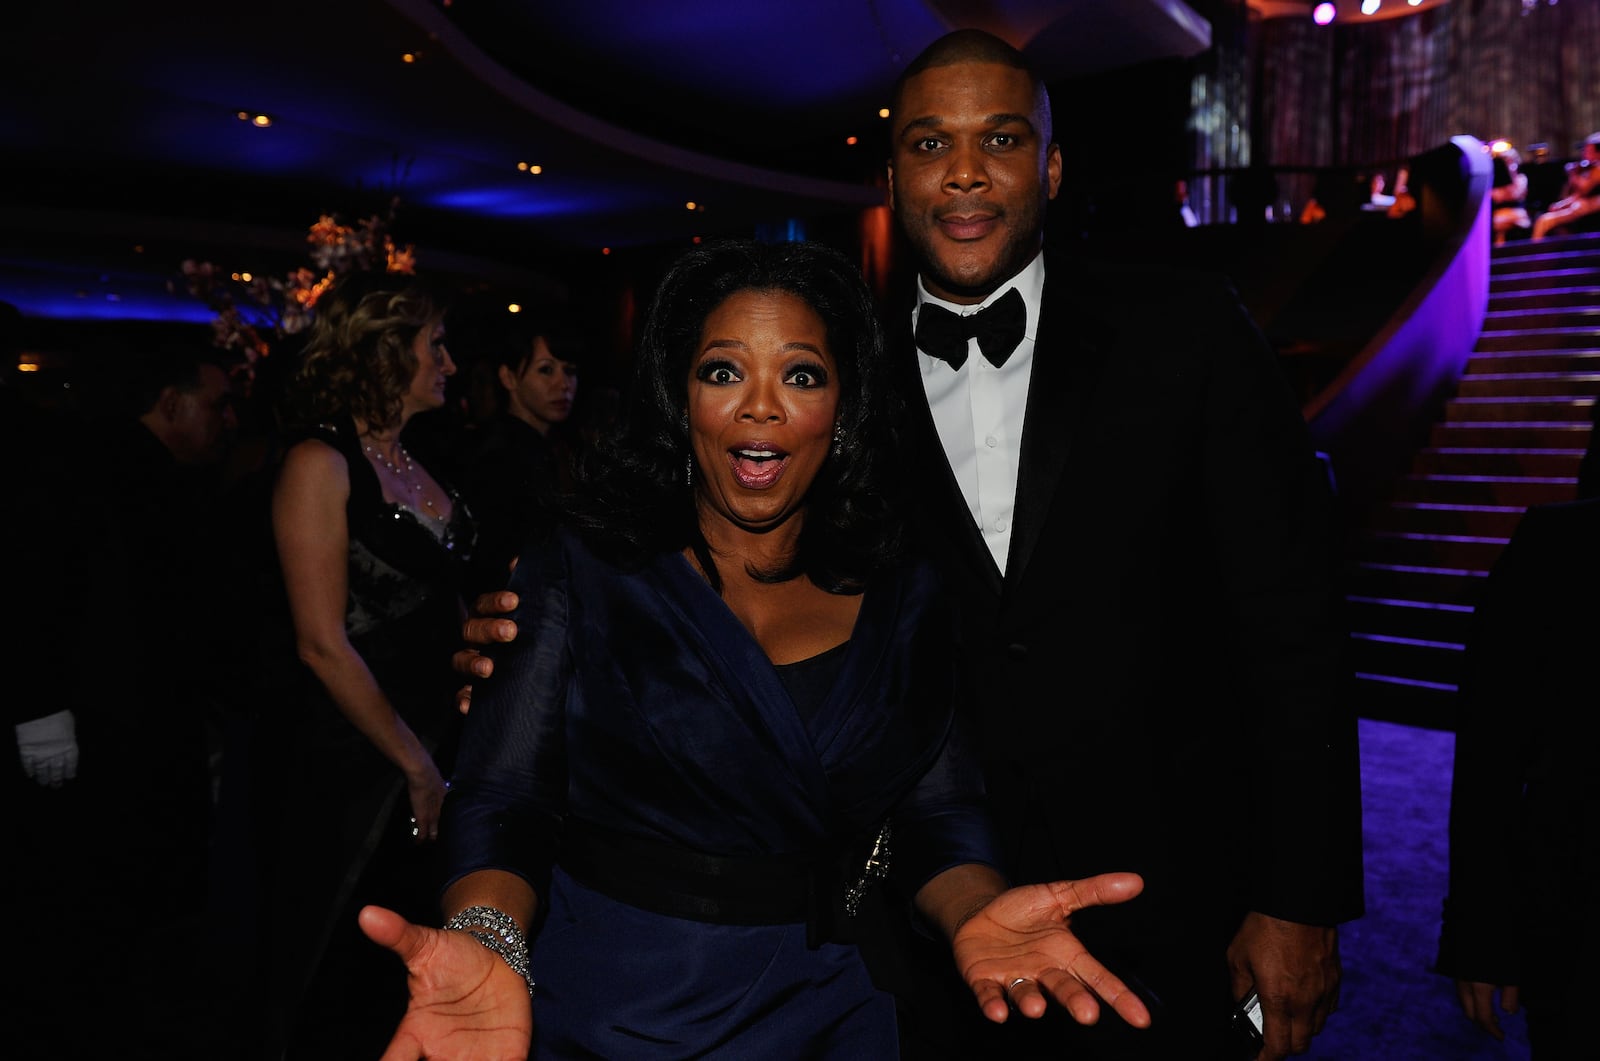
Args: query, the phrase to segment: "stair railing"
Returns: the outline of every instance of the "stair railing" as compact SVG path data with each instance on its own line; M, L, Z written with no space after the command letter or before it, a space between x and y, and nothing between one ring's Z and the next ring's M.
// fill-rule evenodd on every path
M1302 408L1317 447L1329 456L1347 518L1355 521L1383 496L1392 480L1404 470L1453 394L1485 319L1489 292L1491 158L1481 142L1464 134L1415 158L1408 188L1418 203L1414 212L1394 222L1412 225L1435 252L1423 278L1386 323L1334 379Z

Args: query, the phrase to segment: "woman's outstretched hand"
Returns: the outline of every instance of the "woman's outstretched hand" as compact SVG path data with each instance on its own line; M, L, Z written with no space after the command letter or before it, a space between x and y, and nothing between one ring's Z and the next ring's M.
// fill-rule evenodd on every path
M1043 1016L1051 997L1082 1024L1093 1024L1100 1018L1102 1001L1134 1027L1148 1027L1151 1016L1141 999L1091 955L1069 926L1072 914L1087 907L1125 902L1142 892L1143 879L1132 873L1107 873L1080 880L1014 887L996 896L956 929L952 943L957 967L975 995L985 1016L996 1023L1005 1022L1012 1007L1029 1019Z
M398 955L408 968L409 1006L380 1061L415 1061L422 1058L461 1061L522 1061L529 1056L533 1024L529 991L525 981L500 958L466 933L419 926L382 907L366 906L359 913L359 925L368 938Z

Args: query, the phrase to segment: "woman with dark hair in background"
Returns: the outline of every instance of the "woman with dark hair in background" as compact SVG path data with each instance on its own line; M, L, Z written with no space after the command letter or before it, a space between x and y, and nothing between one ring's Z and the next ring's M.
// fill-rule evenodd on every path
M492 366L503 401L502 410L483 427L463 466L462 487L478 522L479 538L468 597L503 586L510 569L510 563L524 543L547 533L554 522L557 496L571 488L577 433L570 427L577 397L579 372L587 351L584 338L551 309L522 314L492 333L482 353Z
M1085 951L1067 925L1076 909L1135 896L1140 878L1121 873L1007 890L998 872L977 774L952 721L964 680L951 642L952 617L928 568L903 550L892 402L881 332L868 288L844 256L819 245L737 242L697 247L679 259L660 284L643 330L633 386L616 429L585 468L567 525L525 550L511 580L524 637L500 651L494 677L477 689L444 819L450 869L443 930L420 927L376 906L361 913L364 930L407 962L413 999L385 1058L527 1055L542 1057L894 1057L898 1051L894 999L876 987L854 936L875 931L865 904L879 882L902 901L887 909L945 939L987 1017L1042 1016L1052 998L1082 1022L1098 1018L1102 999L1133 1024L1149 1022L1142 1003Z

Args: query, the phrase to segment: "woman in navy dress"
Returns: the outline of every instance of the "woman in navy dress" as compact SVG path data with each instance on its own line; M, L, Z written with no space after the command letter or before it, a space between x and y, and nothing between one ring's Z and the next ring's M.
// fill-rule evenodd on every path
M1007 890L998 870L978 777L954 721L963 681L951 641L951 619L932 575L901 543L891 397L872 297L849 261L821 245L734 242L693 248L666 273L643 330L633 390L617 430L589 468L566 527L525 551L512 579L522 636L498 655L494 676L476 691L440 833L452 868L444 931L420 927L376 906L362 911L362 928L406 960L413 997L385 1058L526 1056L544 1057L671 1058L893 1057L898 1049L894 998L877 986L857 938L874 936L869 894L881 884L891 917L952 942L954 960L990 1019L1042 1015L1048 995L1085 1022L1098 1018L1102 1000L1136 1025L1149 1021L1142 1003L1082 949L1067 922L1078 907L1132 898L1142 884L1132 873Z

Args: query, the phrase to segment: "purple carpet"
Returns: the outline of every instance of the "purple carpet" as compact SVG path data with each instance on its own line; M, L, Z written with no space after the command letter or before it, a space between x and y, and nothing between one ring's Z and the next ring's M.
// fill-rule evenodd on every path
M1328 1061L1527 1061L1530 1055L1521 1014L1505 1020L1506 1040L1497 1043L1465 1020L1456 1001L1453 982L1432 972L1447 871L1447 825L1454 733L1363 719L1360 728L1364 822L1367 915L1340 932L1344 972L1340 1006L1306 1057Z

